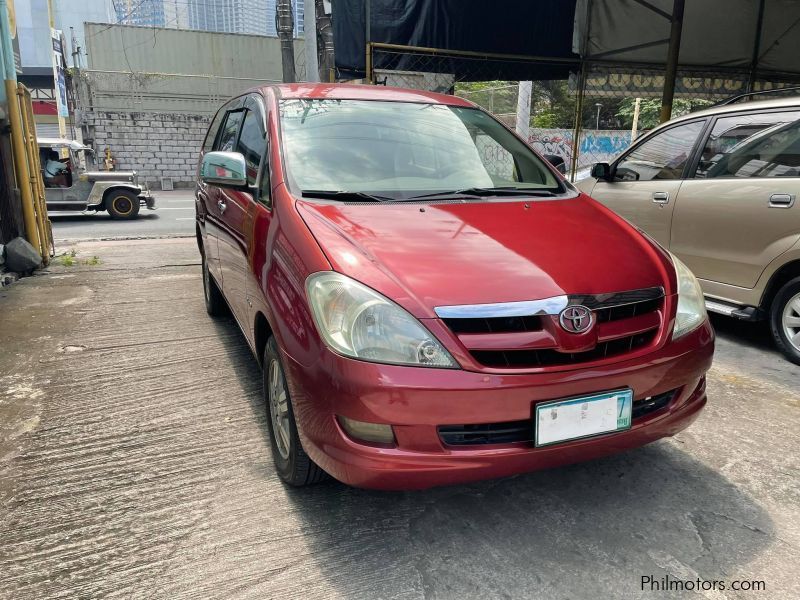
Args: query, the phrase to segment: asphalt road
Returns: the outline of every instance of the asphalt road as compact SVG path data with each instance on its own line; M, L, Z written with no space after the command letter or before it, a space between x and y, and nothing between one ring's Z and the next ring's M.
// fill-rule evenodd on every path
M517 598L589 600L612 598L787 599L800 597L797 563L800 556L800 370L775 353L762 326L717 319L718 350L708 380L709 405L692 427L673 438L602 460L499 480L406 493L360 491L331 481L301 491L285 487L272 468L259 368L232 319L213 320L204 313L200 272L194 239L77 243L75 266L55 266L0 293L0 598L265 598L328 599ZM723 582L725 589L665 594L640 587L643 578ZM731 591L733 581L764 581L766 591ZM97 255L100 264L82 262Z
M79 214L63 213L50 213L55 241L123 238L162 237L180 235L194 235L194 190L176 190L174 191L153 191L156 198L156 210L149 210L142 207L137 218L132 220L114 220L105 212Z

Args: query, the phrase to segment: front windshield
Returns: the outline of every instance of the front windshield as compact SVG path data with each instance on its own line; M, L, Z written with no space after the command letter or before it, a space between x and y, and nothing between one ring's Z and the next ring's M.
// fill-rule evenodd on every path
M529 148L489 115L477 109L442 105L383 101L286 99L279 103L284 156L291 187L296 191L335 191L362 192L397 198L475 188L509 188L545 192L563 192L558 179Z

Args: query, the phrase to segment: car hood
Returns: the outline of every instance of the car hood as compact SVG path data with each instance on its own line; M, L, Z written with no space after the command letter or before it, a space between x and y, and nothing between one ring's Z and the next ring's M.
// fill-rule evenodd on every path
M295 206L330 261L332 268L369 286L395 301L419 318L435 318L434 307L532 300L567 294L602 294L662 285L671 294L670 267L665 253L618 216L583 194L575 198L547 200L513 201L366 204L324 203L298 200Z

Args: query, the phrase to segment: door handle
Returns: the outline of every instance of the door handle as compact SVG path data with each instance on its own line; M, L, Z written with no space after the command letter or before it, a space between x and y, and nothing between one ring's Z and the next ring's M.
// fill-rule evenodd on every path
M795 195L791 194L781 193L777 193L771 195L768 202L769 207L778 208L790 208L794 205Z
M652 195L652 201L657 204L662 205L666 205L669 201L669 192L654 192Z
M220 212L220 213L224 213L227 207L227 204L222 200L218 200L217 205Z

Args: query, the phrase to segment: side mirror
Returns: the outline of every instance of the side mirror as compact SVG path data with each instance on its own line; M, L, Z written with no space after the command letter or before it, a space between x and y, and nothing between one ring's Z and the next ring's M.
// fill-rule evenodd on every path
M561 173L566 175L566 164L564 159L562 156L553 154L544 154L543 157Z
M203 157L200 170L200 177L203 182L209 184L233 187L247 186L246 171L246 165L244 157L241 153L235 152L226 152L216 151L206 153Z
M611 179L611 166L607 163L597 163L592 166L591 172L591 176L596 179L603 180L607 180Z

